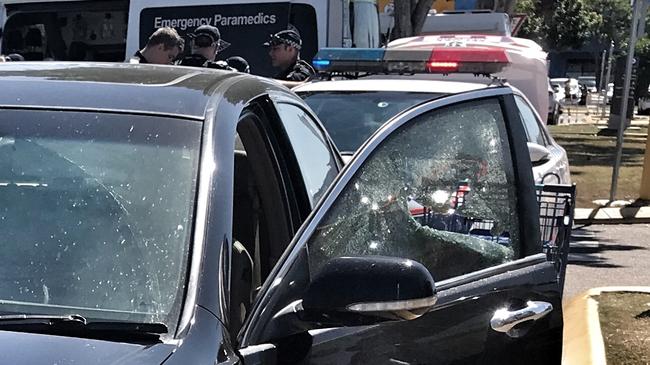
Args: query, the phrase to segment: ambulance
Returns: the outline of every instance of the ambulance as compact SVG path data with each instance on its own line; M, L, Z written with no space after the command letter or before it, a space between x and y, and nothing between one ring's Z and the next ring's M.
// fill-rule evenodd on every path
M398 39L388 44L387 49L398 50L418 50L430 52L435 49L442 50L450 50L467 53L468 58L474 55L480 58L482 54L476 50L495 49L503 49L508 58L508 64L497 72L491 75L498 79L505 80L525 94L545 123L547 118L549 109L548 88L549 81L548 72L547 54L540 45L531 40L517 37L474 34L441 34ZM450 72L444 75L436 74L422 75L426 78L436 78L450 81L475 82L477 78L471 74Z
M367 3L344 0L186 0L181 2L174 0L47 0L0 0L0 28L2 35L0 50L1 54L20 53L28 60L62 60L124 62L144 46L149 36L159 27L171 26L185 37L197 27L206 24L217 26L224 41L231 45L217 56L220 60L232 56L241 56L248 60L253 74L268 76L274 74L263 44L271 34L292 27L299 31L303 41L302 58L310 61L320 47L376 47L380 45L377 8L373 5L361 10Z

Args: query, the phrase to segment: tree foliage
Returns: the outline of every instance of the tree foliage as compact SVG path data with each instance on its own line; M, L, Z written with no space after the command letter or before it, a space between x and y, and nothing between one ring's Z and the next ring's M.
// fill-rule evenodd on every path
M592 39L594 28L601 20L587 3L591 0L519 0L514 12L526 14L527 18L517 36L532 39L550 49L560 50L565 49L579 48L588 40Z
M592 26L591 35L605 44L609 44L610 41L614 41L614 43L617 47L621 47L626 43L629 36L630 25L632 16L632 10L629 0L587 0L586 4L589 10L596 15L596 21Z
M517 36L533 40L541 44L546 44L546 30L544 22L544 17L542 11L542 3L537 0L518 0L515 9L515 13L522 14L526 14L526 18L519 31Z
M556 49L571 48L580 48L593 34L593 29L598 23L598 16L586 6L584 0L555 0L554 5L554 10L547 22L547 39L549 45L555 45Z
M648 95L648 87L650 84L650 38L647 37L640 39L636 46L635 51L635 56L639 62L637 73L637 80L636 84L635 95L639 96L643 96Z

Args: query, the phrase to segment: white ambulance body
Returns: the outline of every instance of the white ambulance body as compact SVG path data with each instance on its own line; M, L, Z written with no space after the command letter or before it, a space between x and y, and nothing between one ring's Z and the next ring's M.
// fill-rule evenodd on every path
M545 123L548 115L548 82L547 53L535 42L527 39L504 36L478 35L450 35L433 35L404 38L393 41L388 44L388 49L432 50L441 48L456 47L503 48L509 57L509 64L500 72L492 75L506 80L511 84L524 93L534 106ZM473 75L450 74L443 77L447 80L472 82ZM439 78L441 76L431 76Z

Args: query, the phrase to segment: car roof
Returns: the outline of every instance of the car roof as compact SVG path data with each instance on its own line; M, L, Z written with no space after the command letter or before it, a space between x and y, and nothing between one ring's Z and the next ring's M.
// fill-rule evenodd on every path
M293 89L294 92L336 91L389 91L408 92L431 93L452 94L487 88L486 84L447 81L431 80L395 79L362 79L349 80L317 81L303 84Z
M255 78L253 76L227 71L221 71L202 68L120 63L71 63L49 62L12 62L0 65L0 107L4 107L105 110L113 110L125 112L161 114L191 117L195 119L203 118L208 101L224 81L231 78ZM242 97L238 94L229 97Z

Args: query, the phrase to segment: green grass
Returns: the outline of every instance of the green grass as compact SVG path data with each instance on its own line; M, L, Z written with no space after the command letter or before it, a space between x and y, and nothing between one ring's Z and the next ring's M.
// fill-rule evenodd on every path
M611 364L644 365L650 363L650 294L625 292L623 293L603 293L597 297L600 322L605 348L607 363Z
M557 142L567 150L573 182L577 183L577 208L592 208L597 206L592 202L597 199L608 199L611 184L612 170L615 158L616 136L598 136L599 130L596 125L587 124L549 126L549 130ZM639 191L643 167L647 126L640 129L629 129L624 139L622 162L619 174L618 184L616 200L637 200Z

